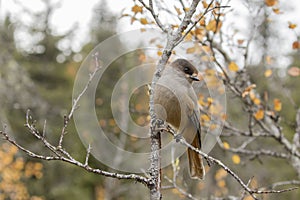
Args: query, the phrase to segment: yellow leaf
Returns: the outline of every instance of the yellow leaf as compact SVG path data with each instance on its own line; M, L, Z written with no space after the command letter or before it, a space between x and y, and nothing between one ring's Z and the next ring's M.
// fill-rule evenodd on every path
M229 143L225 142L223 142L223 145L224 149L229 149L230 147Z
M203 8L207 8L208 6L208 5L205 0L202 1L203 7Z
M238 65L234 62L230 62L229 66L228 67L230 71L237 72L239 69Z
M204 121L209 121L210 119L208 115L204 114L205 115L201 115L201 120Z
M271 69L267 69L264 73L265 78L266 77L270 77L272 74L272 70Z
M136 13L134 14L141 13L143 12L143 7L142 6L134 5L131 10L132 10L132 12Z
M216 72L214 69L209 69L208 67L205 71L205 75L208 76L215 76Z
M220 29L222 25L222 22L220 21L217 22L216 20L212 20L207 24L206 29L209 31L218 32Z
M243 197L243 200L254 200L254 199L251 195L247 195L244 199Z
M185 41L191 41L193 39L193 35L190 33L188 33L185 38Z
M171 25L172 29L178 28L180 26L177 24L173 24Z
M251 90L249 93L249 96L252 101L256 98L256 97L255 93Z
M191 48L187 48L186 52L187 54L191 54L195 52L195 47L189 47Z
M209 129L211 131L216 130L214 129L218 128L218 125L216 124L210 124Z
M213 102L213 98L209 97L207 99L208 106L210 106Z
M217 180L217 181L222 179L226 177L227 176L227 172L222 168L218 170L217 171L215 175L215 180Z
M254 98L253 100L254 104L259 105L260 105L261 102L259 98Z
M289 21L289 26L287 26L291 29L295 29L297 26L297 25L290 22Z
M185 7L184 10L186 12L187 12L191 9L189 7Z
M131 17L131 24L133 24L133 22L137 19L135 17Z
M200 28L196 28L195 30L195 34L198 40L200 40L200 41L204 38L205 34L205 30L201 27Z
M234 164L239 164L240 162L240 156L236 154L235 153L232 157L232 160Z
M280 111L282 108L282 104L280 100L276 98L273 100L274 108L275 111Z
M141 18L140 21L140 23L144 25L148 24L148 22L146 18Z
M162 56L163 52L162 54L162 51L158 51L157 54L158 56Z
M178 9L175 5L174 7L178 15L181 15L182 13L179 7Z
M247 96L251 91L251 90L255 88L257 86L255 84L251 84L251 85L245 88L242 94L242 98L246 98L244 97Z
M210 52L211 54L211 50L210 46L204 45L202 47L205 52L209 54Z
M277 0L265 0L265 4L270 7L273 6L277 4Z
M260 120L264 118L264 110L263 109L259 109L254 115L254 116L256 120Z
M271 63L272 65L273 60L272 62L272 57L268 55L267 57L266 55L265 61L266 59L266 63L270 65Z
M223 188L226 186L225 180L219 180L217 183L218 187Z

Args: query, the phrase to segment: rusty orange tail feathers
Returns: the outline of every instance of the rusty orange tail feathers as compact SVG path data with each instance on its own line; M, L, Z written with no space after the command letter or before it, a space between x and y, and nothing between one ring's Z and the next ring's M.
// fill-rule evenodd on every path
M188 154L189 166L190 174L191 178L198 179L204 179L205 173L202 156L196 152L190 149L188 149ZM199 139L200 135L198 134L196 134L196 136L193 141L191 145L195 147L196 148L201 149L200 138Z

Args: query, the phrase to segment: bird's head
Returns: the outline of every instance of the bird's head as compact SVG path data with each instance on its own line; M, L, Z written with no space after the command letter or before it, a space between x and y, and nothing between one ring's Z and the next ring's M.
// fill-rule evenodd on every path
M188 82L192 83L194 81L199 81L198 75L198 71L190 62L185 59L178 59L171 63L171 66L183 75L188 81Z

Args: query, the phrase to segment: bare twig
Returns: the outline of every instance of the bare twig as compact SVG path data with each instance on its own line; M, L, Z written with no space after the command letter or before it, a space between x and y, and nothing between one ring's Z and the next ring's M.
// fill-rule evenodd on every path
M280 186L291 185L296 185L300 186L300 181L298 180L292 180L288 181L283 181L275 183L272 184L271 187L273 189Z
M167 181L173 185L174 186L170 188L176 188L180 193L181 194L188 199L197 200L197 198L196 198L191 194L187 192L181 188L175 183L177 182L175 182L168 177L166 176L164 176L164 177Z
M87 166L88 166L90 153L91 153L91 146L89 143L87 150L85 161L84 165Z
M89 87L93 79L97 73L101 68L101 67L98 60L98 53L95 53L93 56L95 60L95 68L93 72L89 75L89 78L87 83L79 95L73 100L73 104L69 113L69 114L64 116L64 123L59 140L59 142L57 148L62 148L62 144L64 136L67 132L67 129L66 131L69 122L72 117L74 112L78 107L78 103L81 98L85 93Z
M33 158L50 161L53 160L58 160L72 164L84 169L89 172L90 172L101 175L114 178L121 179L136 180L134 181L139 182L149 187L152 183L151 182L148 178L134 174L125 174L110 172L90 167L88 164L80 162L71 157L70 158L62 156L49 156L41 155L34 153L31 151L20 145L15 141L11 138L10 138L6 132L0 131L0 133L4 138L6 140L28 155L29 156ZM51 145L53 149L55 147Z
M168 29L163 25L158 16L158 14L156 14L153 7L153 3L152 0L149 0L149 6L147 6L145 2L143 0L139 0L140 3L150 12L154 19L156 23L163 32L167 33L168 31Z
M173 131L175 130L170 130L171 134L175 135L175 138L179 143L191 149L196 152L202 156L206 159L213 163L218 165L221 167L235 179L242 187L245 191L247 191L255 200L259 199L254 195L257 194L262 194L281 193L291 191L297 189L297 187L290 188L281 190L254 190L250 188L249 187L248 185L244 183L240 177L228 167L221 161L213 157L208 155L196 148L191 145L180 135L176 135L177 134Z

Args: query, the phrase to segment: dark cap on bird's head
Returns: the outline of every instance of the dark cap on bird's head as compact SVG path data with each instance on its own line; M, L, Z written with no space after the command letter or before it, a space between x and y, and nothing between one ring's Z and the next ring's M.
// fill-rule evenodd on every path
M185 59L178 59L171 63L171 65L172 67L184 73L187 79L190 83L193 81L199 81L198 75L198 71L195 66L193 66L190 62Z

